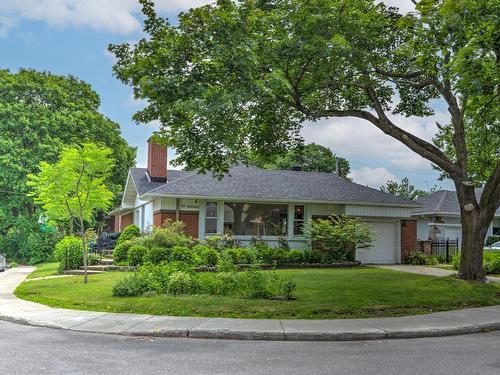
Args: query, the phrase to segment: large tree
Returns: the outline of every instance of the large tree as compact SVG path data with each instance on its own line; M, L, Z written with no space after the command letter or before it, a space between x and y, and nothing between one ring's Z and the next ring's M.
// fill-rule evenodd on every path
M152 0L141 0L145 17L145 32L150 35L133 46L126 44L110 46L116 56L115 73L124 82L133 86L136 98L148 99L148 106L134 116L136 120L144 123L160 119L166 140L178 150L178 161L190 168L222 174L250 148L265 157L281 152L299 142L302 123L330 117L352 117L367 121L431 162L454 182L460 204L463 235L460 277L469 280L484 280L482 257L484 236L500 201L499 125L500 53L499 0L430 0L414 1L416 9L406 15L373 0L256 0L238 1L224 0L180 14L177 26L156 15ZM394 115L425 116L433 115L432 100L443 102L449 111L449 123L441 123L434 143L424 140L407 131ZM475 193L475 187L484 187L480 199Z
M350 166L347 160L334 154L330 148L313 143L301 145L288 151L282 155L278 155L271 160L261 160L258 156L253 158L250 162L260 167L267 169L290 169L294 167L299 167L304 171L309 171L331 173L336 172L341 178L346 178L350 171Z
M62 148L67 145L94 142L104 145L112 149L115 166L106 182L107 186L116 194L120 191L126 179L128 168L134 165L135 149L129 146L121 135L119 125L109 119L99 112L100 102L98 94L86 83L71 76L61 76L30 70L21 70L15 73L0 69L0 248L11 257L34 263L43 260L44 256L50 255L51 247L45 245L43 254L38 252L51 235L40 233L37 221L39 215L31 197L27 196L26 175L36 172L41 161L51 163L55 162Z

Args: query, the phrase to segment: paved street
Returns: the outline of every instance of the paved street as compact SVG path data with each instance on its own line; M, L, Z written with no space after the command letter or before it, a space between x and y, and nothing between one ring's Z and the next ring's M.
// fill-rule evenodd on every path
M127 337L114 335L96 334L26 326L0 321L0 373L5 374L221 374L441 374L483 374L500 374L500 332L441 338L350 342L276 342Z

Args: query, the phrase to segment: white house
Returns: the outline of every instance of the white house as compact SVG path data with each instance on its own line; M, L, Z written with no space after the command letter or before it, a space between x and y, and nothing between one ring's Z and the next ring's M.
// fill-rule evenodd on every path
M419 206L413 202L339 178L337 174L283 170L267 170L239 165L232 168L224 179L219 180L208 174L176 170L167 170L167 149L149 140L148 145L148 168L131 168L125 187L121 206L110 213L114 218L114 231L120 231L127 225L135 223L144 231L150 230L152 226L159 226L167 219L184 221L186 233L195 238L203 239L212 235L230 232L244 244L248 244L253 237L259 237L271 245L277 245L279 238L285 238L291 248L306 248L307 242L301 231L304 223L313 218L327 217L332 214L343 214L359 218L373 226L377 242L371 250L358 251L357 258L366 263L399 263L409 251L416 247L416 221L411 219L411 210Z
M457 240L461 243L462 236L460 216L460 209L457 196L455 191L441 190L417 200L422 207L412 210L412 215L417 221L417 234L418 240L444 240L448 239L453 240ZM500 235L500 209L497 210L494 218L487 232L487 236L494 235ZM481 189L477 189L476 194L479 200L481 193Z

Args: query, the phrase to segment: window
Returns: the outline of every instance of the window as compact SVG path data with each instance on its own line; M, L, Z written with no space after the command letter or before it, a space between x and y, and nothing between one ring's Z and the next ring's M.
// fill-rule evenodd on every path
M207 202L206 205L205 226L205 233L210 234L216 234L217 232L217 202Z
M305 217L304 206L302 205L296 205L294 208L294 218L293 235L297 236L299 235L303 235L304 225L305 221Z
M237 235L262 236L278 236L287 234L287 205L269 204L238 203L234 202L225 202L224 207L224 232L228 232Z

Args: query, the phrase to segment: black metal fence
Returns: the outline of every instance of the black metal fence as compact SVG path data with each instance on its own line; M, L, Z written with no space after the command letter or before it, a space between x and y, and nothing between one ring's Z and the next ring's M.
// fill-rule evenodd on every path
M451 241L448 237L446 240L436 240L431 242L431 254L436 256L444 260L449 263L454 255L459 251L460 244L458 238Z
M105 255L111 255L117 241L120 233L109 233L103 232L97 239L94 243L89 244L90 252L92 254L96 254L101 258Z

